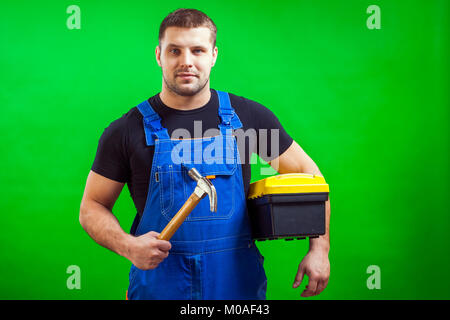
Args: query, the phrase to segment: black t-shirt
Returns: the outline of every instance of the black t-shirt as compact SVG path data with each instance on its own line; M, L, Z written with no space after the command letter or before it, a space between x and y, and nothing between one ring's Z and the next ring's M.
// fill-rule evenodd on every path
M137 107L134 107L120 118L112 122L104 131L99 141L96 156L91 170L110 179L127 184L139 217L143 213L147 195L154 151L154 146L146 146L143 118ZM239 141L238 148L241 158L245 194L247 194L251 176L251 168L250 161L251 153L257 153L264 161L269 161L281 155L291 144L293 140L283 128L275 115L269 109L258 103L240 96L229 94L231 103L244 128L235 130L234 134ZM218 100L217 93L211 89L211 98L207 104L193 110L179 110L168 107L161 100L158 94L148 100L153 109L160 115L162 127L167 128L169 136L174 139L180 138L172 135L174 130L184 128L189 132L192 138L200 138L198 129L194 131L194 121L201 121L202 136L206 130L216 129L217 133L204 135L209 136L217 135L220 121L218 113ZM278 151L276 147L276 140L279 140ZM262 143L260 149L260 139Z

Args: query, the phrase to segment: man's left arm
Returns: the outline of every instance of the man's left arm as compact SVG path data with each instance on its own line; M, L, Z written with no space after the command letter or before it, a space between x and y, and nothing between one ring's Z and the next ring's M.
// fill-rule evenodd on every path
M326 210L326 230L325 234L316 238L310 238L309 243L310 247L308 252L299 265L297 273L294 281L293 288L297 288L301 283L305 274L308 275L309 282L301 296L306 297L317 295L321 293L327 285L330 273L330 265L328 255L330 247L329 236L330 204L330 200L328 199L325 206ZM283 154L268 163L281 174L288 173L308 173L323 176L318 167L314 162L294 140L291 145Z

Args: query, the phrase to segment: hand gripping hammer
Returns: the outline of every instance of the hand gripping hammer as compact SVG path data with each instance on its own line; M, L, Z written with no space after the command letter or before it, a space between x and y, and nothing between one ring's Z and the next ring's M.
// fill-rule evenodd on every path
M188 171L188 175L197 182L197 184L194 191L183 205L159 235L157 239L164 240L169 240L184 221L189 214L206 195L210 196L209 197L210 203L210 212L217 212L217 198L216 189L207 177L202 177L198 171L194 167Z

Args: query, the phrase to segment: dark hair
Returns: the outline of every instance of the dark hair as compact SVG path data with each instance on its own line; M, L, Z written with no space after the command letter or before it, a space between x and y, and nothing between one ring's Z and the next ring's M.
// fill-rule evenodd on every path
M164 18L160 26L158 39L160 44L162 39L164 35L165 30L169 27L194 28L199 27L206 27L210 29L211 33L211 40L214 49L216 44L216 40L217 28L213 21L204 13L198 10L194 9L177 9Z

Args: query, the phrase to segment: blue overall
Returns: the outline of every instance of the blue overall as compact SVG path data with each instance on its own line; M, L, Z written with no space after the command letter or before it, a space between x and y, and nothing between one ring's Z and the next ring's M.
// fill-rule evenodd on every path
M181 299L185 300L200 299L266 299L267 280L263 266L263 258L251 237L251 233L243 184L242 171L236 140L231 131L243 126L232 107L227 93L217 91L219 99L220 134L212 137L189 139L170 139L166 128L162 127L160 117L152 108L148 101L138 104L138 110L142 112L147 146L154 145L155 149L145 209L136 230L136 237L151 231L161 232L171 219L178 211L194 190L196 183L187 173L194 166L202 176L215 175L211 180L217 191L217 212L210 212L209 196L201 200L170 240L172 247L167 258L161 262L157 268L150 270L140 270L132 264L129 277L128 299Z

